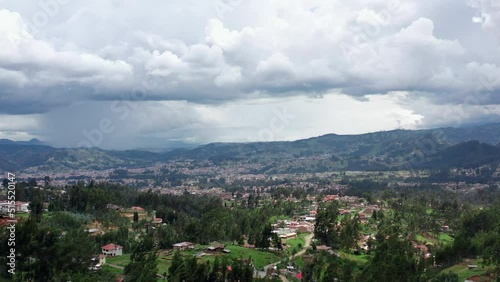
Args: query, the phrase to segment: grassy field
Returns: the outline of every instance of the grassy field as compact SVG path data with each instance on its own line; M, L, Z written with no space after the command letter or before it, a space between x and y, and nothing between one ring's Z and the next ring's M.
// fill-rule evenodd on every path
M244 248L239 246L228 246L227 248L232 252L229 254L223 254L221 253L205 255L197 260L201 263L208 261L213 262L216 256L222 257L223 256L227 256L231 258L252 258L257 269L260 269L269 264L280 260L279 256L271 252L261 251L262 250ZM158 273L163 275L170 268L173 255L172 253L166 256L162 255L158 256ZM130 254L126 254L121 256L107 258L107 263L125 267L130 261ZM184 251L180 252L183 257L195 256L198 252L205 251L207 246L199 246L193 250ZM124 271L108 266L105 268L117 274L122 274ZM301 241L298 239L297 244Z
M449 244L453 243L454 239L454 238L449 235L445 233L440 233L437 237L439 241L443 244Z
M106 263L125 267L130 261L130 254L125 254L121 256L109 257L106 258Z
M287 249L287 254L288 256L292 255L293 250L296 250L297 253L299 251L304 247L305 243L305 237L309 234L303 234L305 233L301 234L298 234L298 236L297 238L289 239L286 241Z
M461 263L445 269L440 273L445 273L445 274L450 272L458 274L459 278L459 281L463 281L467 278L474 275L481 275L486 273L489 271L493 270L493 266L489 266L485 267L481 264L482 260L481 259L477 259L472 262L466 263ZM467 266L469 264L474 264L478 265L478 268L469 270Z
M303 269L304 265L304 261L302 257L303 256L297 256L299 257L295 257L292 261L292 263L293 263L297 265L299 269Z
M231 250L230 254L223 254L219 253L215 254L209 254L198 259L198 261L202 263L208 261L214 262L216 256L222 257L223 256L227 256L231 258L252 258L255 266L259 269L268 264L278 261L280 258L276 254L269 252L253 249L244 248L239 246L228 246L227 249ZM173 255L172 254L167 256L161 256L158 258L158 262L159 273L161 274L167 271L171 264L171 259ZM186 251L180 252L184 256L193 256L197 253L206 249L207 247L203 246L193 250Z
M17 213L14 215L18 218L25 219L29 217L30 215L30 213ZM48 212L44 212L43 214L42 212L42 218L50 218L51 216L52 215Z
M123 270L118 269L110 266L109 265L105 265L102 267L102 271L103 271L114 274L115 275L123 274Z
M415 237L416 240L421 243L428 243L437 244L438 242L442 244L443 245L445 245L453 243L454 239L454 238L447 234L442 232L438 234L434 233L429 233L429 235L433 236L435 239L428 237L425 236L421 234L417 234Z
M159 256L157 260L158 262L158 266L157 264L158 269L158 273L163 275L163 273L168 273L168 269L170 268L171 264L171 260L172 256L171 255L169 256Z
M232 258L241 258L239 257L247 258L251 257L252 258L257 269L260 269L266 265L270 264L279 260L281 258L275 254L270 252L253 249L244 248L239 246L229 246L227 247L231 252L230 254Z
M354 262L359 265L363 265L367 263L369 258L367 254L357 255L350 254L343 252L339 252L341 258L343 258Z

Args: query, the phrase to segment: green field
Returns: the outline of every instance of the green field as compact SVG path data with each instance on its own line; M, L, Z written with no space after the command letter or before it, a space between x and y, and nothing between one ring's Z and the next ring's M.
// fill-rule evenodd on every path
M230 254L224 254L218 253L214 255L209 254L199 258L199 262L211 261L215 260L215 256L228 256L231 258L252 258L255 266L259 269L266 265L270 264L279 260L281 258L275 254L271 252L263 251L255 249L250 249L238 246L227 246L227 249L231 250ZM171 255L158 258L158 263L159 273L161 274L167 271L171 264L171 259L173 255ZM193 256L197 253L206 250L206 246L200 246L195 249L196 250L182 251L180 255L187 256Z
M16 213L15 216L22 219L25 219L29 217L31 213ZM42 214L42 218L49 218L51 217L50 213L47 212L43 212Z
M280 260L280 257L274 253L255 249L250 249L237 246L228 246L227 249L231 250L230 254L226 254L218 253L213 255L209 254L198 259L199 262L214 261L216 256L228 256L231 258L252 258L257 269L261 269L266 265L273 263ZM158 273L161 274L168 272L173 254L169 254L168 256L159 256L157 260L158 262ZM121 256L107 258L107 263L125 267L130 261L130 254L126 254ZM182 251L181 255L185 257L188 256L193 256L200 252L205 251L207 246L199 246L194 250ZM121 270L113 269L117 273L123 273ZM296 242L300 242L299 237Z
M108 264L112 264L125 267L130 261L130 254L125 254L121 256L109 257L106 258L106 263Z
M431 238L424 236L420 234L415 235L415 238L418 242L423 243L430 243L435 244L440 243L443 245L447 245L453 243L454 239L454 238L447 234L442 232L438 234L429 232L430 235L436 238L436 239Z
M339 252L341 258L349 260L354 262L359 265L363 265L367 263L369 258L369 256L365 254L359 255L355 255L343 252Z
M286 242L287 247L287 251L288 255L292 255L293 250L296 250L297 253L299 251L304 247L305 243L305 237L309 234L299 234L297 238L289 239Z
M250 249L238 246L229 246L227 247L231 252L230 254L232 258L241 258L239 257L247 258L251 257L253 259L255 267L259 269L263 268L264 266L275 262L280 260L279 256L271 252L263 251L255 249Z
M103 271L114 274L114 275L123 274L123 270L118 269L110 266L109 265L105 265L102 267L102 271Z
M440 272L445 274L450 272L458 274L459 278L459 281L463 281L467 278L474 275L481 275L486 273L489 271L493 270L493 266L488 266L484 267L482 264L482 260L481 259L477 259L472 262L468 263L461 263L445 269ZM478 268L470 270L469 270L467 266L469 264L474 264L478 265Z
M302 256L298 256L296 257L292 260L292 264L293 263L297 265L299 269L303 269L304 267L304 262Z

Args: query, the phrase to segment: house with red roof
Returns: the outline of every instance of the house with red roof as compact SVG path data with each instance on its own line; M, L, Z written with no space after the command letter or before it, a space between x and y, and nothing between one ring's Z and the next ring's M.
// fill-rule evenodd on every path
M101 247L102 250L102 254L108 256L121 256L123 253L123 248L122 246L111 243Z
M161 224L162 222L162 218L154 218L152 222L154 224Z
M326 195L323 199L324 202L328 202L335 201L339 199L339 196L337 195Z

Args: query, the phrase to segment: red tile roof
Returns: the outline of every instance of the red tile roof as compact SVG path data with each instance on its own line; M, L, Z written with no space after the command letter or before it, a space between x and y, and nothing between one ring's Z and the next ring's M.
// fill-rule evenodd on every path
M123 247L122 246L111 243L107 245L106 245L100 248L105 250L108 251L115 250L119 248L123 249Z

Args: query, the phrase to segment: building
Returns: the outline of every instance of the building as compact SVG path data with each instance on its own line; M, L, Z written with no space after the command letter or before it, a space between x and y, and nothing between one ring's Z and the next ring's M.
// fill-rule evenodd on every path
M101 246L102 252L102 254L108 256L121 256L123 253L123 248L122 246L111 243L102 247Z
M119 211L123 211L123 208L121 206L113 204L107 204L107 209Z
M331 249L332 248L325 245L319 245L321 246L317 246L316 249L318 251L330 251Z
M335 201L339 199L339 196L337 195L326 195L323 199L324 202L328 202Z
M281 234L278 236L282 239L290 239L295 238L297 237L297 233L293 232L289 232L291 233Z
M98 228L91 228L89 229L84 230L90 234L90 235L95 236L99 235L100 234L106 234Z
M101 255L98 256L100 266L101 265L107 264L106 263L106 256L101 254Z
M102 254L96 256L91 259L93 265L95 262L95 267L101 267L101 266L106 264L106 256Z
M194 249L194 244L190 242L183 242L179 243L173 244L173 249L181 251L189 249Z
M304 254L303 256L302 254L302 258L305 263L312 263L313 261L313 256L308 254Z
M464 282L480 282L481 280L481 276L477 275L473 275L475 276L468 277Z
M14 206L10 206L8 201L4 201L0 202L0 211L3 213L8 213L10 209L14 209Z
M31 203L25 202L16 202L16 211L19 212L23 212L25 213L30 211L29 208L29 204Z
M250 244L246 243L242 246L245 248L255 249L255 245L254 244Z
M310 232L308 226L304 225L300 225L296 227L297 234L298 233L306 233Z
M24 213L30 212L29 207L29 203L27 202L16 201L13 206L12 204L11 206L12 200L11 202L7 201L3 201L1 202L0 203L0 212L7 213L11 211L19 213L19 212Z
M207 249L212 252L223 251L225 249L225 245L218 242L213 241Z

